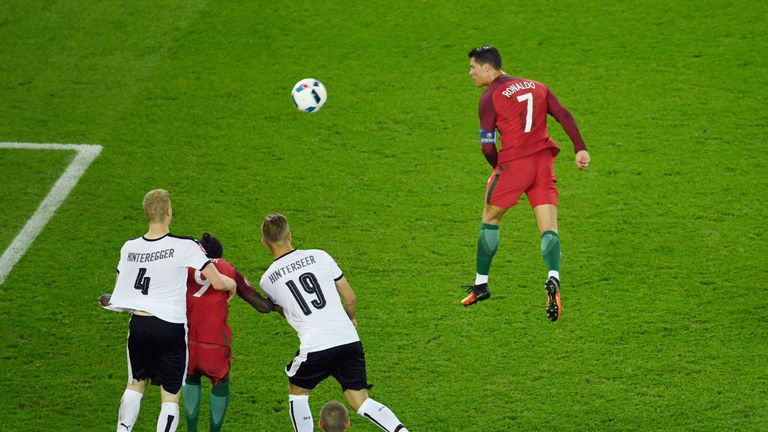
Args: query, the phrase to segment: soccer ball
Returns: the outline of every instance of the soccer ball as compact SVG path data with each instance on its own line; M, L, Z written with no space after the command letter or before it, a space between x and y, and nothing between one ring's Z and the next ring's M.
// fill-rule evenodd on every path
M323 106L327 99L327 93L323 84L318 80L311 78L305 78L296 83L292 89L292 99L298 110L311 113L317 111Z

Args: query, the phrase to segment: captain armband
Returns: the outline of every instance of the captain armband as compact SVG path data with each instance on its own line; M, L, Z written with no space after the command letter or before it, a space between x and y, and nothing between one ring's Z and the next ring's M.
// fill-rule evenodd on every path
M489 131L484 130L486 129L481 128L480 131L480 138L481 144L485 145L486 144L496 144L496 132L495 130Z

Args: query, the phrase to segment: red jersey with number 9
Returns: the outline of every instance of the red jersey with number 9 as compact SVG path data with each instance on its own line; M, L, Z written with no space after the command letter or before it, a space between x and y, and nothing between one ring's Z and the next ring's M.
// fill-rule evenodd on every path
M232 338L231 330L227 322L229 292L216 290L205 278L200 271L190 268L188 272L187 285L187 307L188 331L188 340L203 343L230 346ZM210 259L220 273L236 280L237 272L234 266L224 259Z
M546 148L551 148L558 152L559 148L549 135L547 127L548 102L549 88L538 81L501 75L491 83L481 97L479 108L481 139L482 144L495 144L493 131L498 130L501 136L501 146L497 162L501 163L534 154Z

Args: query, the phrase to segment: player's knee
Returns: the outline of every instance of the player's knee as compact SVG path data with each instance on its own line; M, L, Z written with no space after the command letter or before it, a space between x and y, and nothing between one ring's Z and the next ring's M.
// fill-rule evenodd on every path
M344 396L347 402L356 413L359 409L368 398L368 394L367 389L355 390L348 389L344 391Z
M289 381L289 395L298 396L310 395L310 390L299 386L294 384Z
M229 395L230 391L228 379L225 378L220 380L213 386L211 391L213 395L221 397L225 397Z
M483 223L497 225L500 223L503 216L507 210L493 205L487 205L484 210L482 219Z
M131 390L136 391L143 394L146 388L147 384L147 380L143 380L134 380L128 383L126 387Z
M180 397L181 393L179 388L175 393L172 393L163 386L161 384L161 403L174 403L178 404L180 401Z

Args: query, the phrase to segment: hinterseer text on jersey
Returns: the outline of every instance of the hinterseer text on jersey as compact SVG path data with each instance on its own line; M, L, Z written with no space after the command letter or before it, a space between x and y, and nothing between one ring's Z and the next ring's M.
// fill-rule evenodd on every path
M174 253L174 248L166 249L147 253L133 253L129 252L127 258L127 262L133 262L142 263L156 261L158 260L172 258Z
M287 274L300 270L300 269L316 263L314 256L310 255L278 269L269 275L269 279L271 283L275 283L278 279Z

